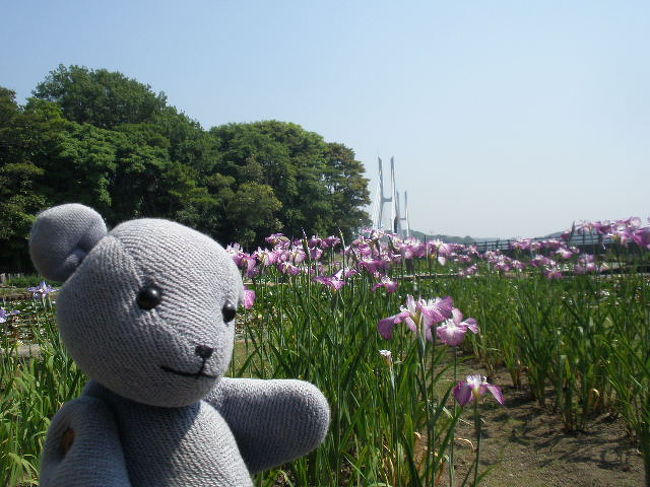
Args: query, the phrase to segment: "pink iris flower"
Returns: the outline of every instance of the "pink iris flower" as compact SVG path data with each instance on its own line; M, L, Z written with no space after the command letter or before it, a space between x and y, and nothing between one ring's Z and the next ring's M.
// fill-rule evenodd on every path
M354 276L359 274L359 273L356 269L348 268L343 268L343 276L346 280L347 279Z
M335 274L331 276L317 276L313 278L313 280L333 289L335 291L337 291L343 287L346 283L342 277L343 271L341 270Z
M285 234L279 233L275 233L265 238L266 242L274 246L278 246L283 247L288 246L289 242L289 238L284 235Z
M549 279L560 279L563 277L562 273L560 269L556 267L550 267L546 269L545 268L544 275Z
M289 262L280 262L282 263L278 264L278 269L279 269L281 273L294 276L298 274L301 272L300 268L294 265Z
M244 287L244 291L243 304L246 310L247 309L251 309L255 303L256 295L255 291L248 289L245 285Z
M469 318L463 322L463 316L460 310L456 308L452 308L452 317L444 321L442 325L438 326L436 330L436 334L442 342L450 346L457 346L461 344L464 339L467 332L470 331L476 334L479 332L477 321L473 318Z
M380 282L374 285L371 289L374 292L381 287L384 287L388 293L393 293L397 291L398 287L398 282L392 280L386 276L382 276Z
M454 396L460 405L463 406L474 400L478 400L482 396L488 391L492 394L497 401L502 405L504 404L504 397L500 387L488 383L486 377L481 375L472 375L467 377L465 381L459 381L453 390Z
M387 266L386 262L380 259L363 258L359 263L357 267L366 271L371 274L375 274L381 271L386 271Z
M261 264L266 267L270 266L278 262L278 253L272 250L258 248L254 255Z
M439 240L434 240L429 243L429 247L431 255L436 255L438 261L440 265L445 265L449 256L450 256L452 249L450 245Z
M470 266L463 270L459 271L458 275L461 277L468 277L474 275L478 272L478 266L474 264Z
M339 237L333 236L329 236L322 240L321 248L326 249L333 248L335 247L341 243L341 239Z
M318 260L322 257L323 253L322 249L318 247L312 247L314 248L309 248L309 254L311 259L314 260Z
M260 274L261 270L257 265L257 261L253 256L244 255L241 262L246 267L245 274L246 277L252 278L256 277Z
M424 325L428 327L452 317L453 303L452 297L448 296L444 298L438 298L426 300L420 299L418 302L418 307L422 313L424 321Z
M590 273L598 271L598 267L595 261L595 257L590 254L582 254L578 259L577 263L574 267L574 272L577 274L583 274Z
M225 250L230 254L233 260L238 267L243 267L242 261L247 254L242 250L240 244L236 243L232 243L227 246Z
M418 333L420 326L425 338L429 341L433 341L432 326L452 316L453 301L451 297L439 298L426 300L421 298L416 300L410 295L407 296L406 306L402 306L399 313L383 319L379 321L377 327L380 334L384 339L392 339L393 328L398 324L404 322L412 332Z
M295 265L299 265L305 261L306 259L306 255L305 253L302 249L295 247L291 250L290 254L290 258L293 262Z
M640 247L650 250L650 227L646 227L644 228L640 228L634 231L631 236L635 243Z
M569 259L574 256L572 255L574 254L571 249L565 247L561 247L557 249L555 253L563 259Z

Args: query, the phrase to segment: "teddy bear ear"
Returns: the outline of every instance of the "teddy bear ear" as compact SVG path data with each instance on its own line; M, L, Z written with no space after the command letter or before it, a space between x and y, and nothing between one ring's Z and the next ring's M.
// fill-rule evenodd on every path
M32 227L29 245L31 258L39 273L51 280L64 281L75 271L89 252L107 233L107 228L103 219L95 210L80 204L66 204L47 209L38 215Z

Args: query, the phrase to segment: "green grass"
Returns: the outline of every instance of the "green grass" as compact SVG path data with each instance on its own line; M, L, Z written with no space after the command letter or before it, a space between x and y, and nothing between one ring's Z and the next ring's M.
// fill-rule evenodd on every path
M554 408L567 430L590 429L593 416L609 410L622 416L647 459L650 452L650 284L646 275L632 274L617 277L581 276L552 281L539 276L508 278L488 272L470 279L419 279L402 281L397 295L370 291L371 282L361 276L336 293L304 277L282 278L282 284L267 286L260 281L280 282L280 276L271 271L253 286L257 293L257 303L238 320L243 339L236 341L230 375L267 378L299 378L313 382L324 392L332 408L332 427L323 445L314 452L283 467L256 477L256 486L271 486L275 484L325 486L354 485L374 486L387 485L431 486L440 475L448 476L454 424L460 419L472 421L471 412L454 407L449 395L453 380L449 349L421 341L403 325L397 325L393 341L383 340L376 331L377 320L397 313L407 294L428 298L450 295L466 316L476 317L482 332L463 343L463 350L476 356L490 371L505 366L516 386L527 387L540 403ZM65 401L77 396L86 380L66 354L56 332L51 307L30 301L20 304L23 314L11 319L12 326L26 329L26 335L43 347L40 359L22 360L15 355L16 341L4 333L0 358L0 474L5 486L37 484L39 459L49 420ZM378 352L382 349L391 349L394 363L390 367ZM550 385L554 392L551 404L544 392ZM458 376L470 372L464 364L460 366Z

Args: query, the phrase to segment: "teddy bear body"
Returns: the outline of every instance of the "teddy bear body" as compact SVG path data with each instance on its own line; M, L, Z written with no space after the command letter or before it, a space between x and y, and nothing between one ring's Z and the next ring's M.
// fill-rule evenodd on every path
M91 382L84 393L99 398L107 404L113 413L117 422L129 477L134 485L145 487L167 485L173 480L174 485L205 487L228 486L252 486L249 472L241 456L235 439L227 423L215 408L203 400L187 406L178 408L166 408L147 405L126 399L112 392L95 382Z
M41 487L252 486L250 474L277 466L310 452L324 439L329 422L329 407L320 390L305 381L291 380L232 379L224 377L233 352L236 308L243 298L243 284L237 268L226 251L208 236L168 220L146 219L127 221L108 232L102 219L93 209L72 203L44 211L31 229L30 252L36 268L47 278L65 281L57 300L57 320L63 343L79 366L91 379L82 396L64 405L53 419L42 454Z

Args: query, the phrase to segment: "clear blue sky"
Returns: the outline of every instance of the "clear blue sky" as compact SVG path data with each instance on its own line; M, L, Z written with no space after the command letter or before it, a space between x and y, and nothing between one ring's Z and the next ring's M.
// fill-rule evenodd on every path
M0 22L0 85L16 90L21 103L48 72L61 63L116 70L165 92L169 101L207 128L225 123L269 119L291 121L351 147L366 167L373 191L376 185L377 157L396 158L399 188L408 191L411 226L422 231L461 235L506 237L544 234L568 227L574 219L600 219L650 215L650 1L402 1L217 1L27 1L3 1Z

